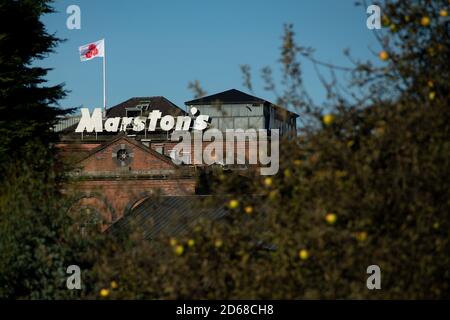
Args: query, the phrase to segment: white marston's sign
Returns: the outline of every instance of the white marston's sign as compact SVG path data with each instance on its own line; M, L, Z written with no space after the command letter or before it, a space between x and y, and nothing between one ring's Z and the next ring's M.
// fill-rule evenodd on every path
M187 115L174 117L170 115L162 116L161 111L157 110L151 111L148 117L139 116L135 117L117 117L107 118L103 124L102 115L102 108L95 108L91 115L88 108L81 108L81 118L75 131L76 133L91 132L110 132L127 131L127 129L132 129L133 131L140 132L145 130L150 131L155 131L158 121L162 130L167 131L173 130L180 131L189 131L193 120L192 128L195 130L202 130L206 129L210 118L208 115L198 115L199 113L198 109L194 108L190 109L191 113L195 118L193 118Z
M264 129L227 129L223 132L213 128L206 130L211 117L207 115L199 115L199 110L194 107L190 110L192 117L187 115L174 117L170 115L163 116L159 110L154 110L146 117L141 116L133 117L119 117L107 118L103 124L102 109L97 108L90 114L87 108L81 108L81 119L75 131L79 133L88 132L114 132L132 130L138 132L145 130L155 132L158 121L161 129L165 131L175 130L171 135L170 140L177 143L172 150L171 157L175 164L190 164L199 165L204 164L209 165L216 164L225 165L244 164L259 165L261 175L275 175L279 169L279 129L268 130ZM243 152L235 146L235 141L244 146L247 152ZM204 142L209 142L205 147ZM194 129L191 134L190 128Z

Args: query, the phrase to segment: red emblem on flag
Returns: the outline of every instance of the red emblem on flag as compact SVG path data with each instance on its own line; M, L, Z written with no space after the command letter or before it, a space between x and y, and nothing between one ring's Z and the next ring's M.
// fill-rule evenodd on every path
M95 56L98 55L98 50L96 45L94 44L90 44L87 51L85 55L86 58L90 59L90 58Z
M93 59L97 57L104 57L105 51L104 45L104 41L102 38L102 40L95 42L90 43L79 47L80 59L82 61L87 61Z

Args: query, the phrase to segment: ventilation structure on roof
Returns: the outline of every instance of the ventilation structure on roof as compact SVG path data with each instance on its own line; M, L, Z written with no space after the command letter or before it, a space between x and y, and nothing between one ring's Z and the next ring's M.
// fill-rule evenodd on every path
M141 108L142 111L146 111L150 109L149 108L151 101L149 100L142 100L144 101L140 101L140 103L135 107L140 108Z
M129 107L125 108L127 118L128 117L133 117L142 116L144 112L148 110L150 104L146 101L144 101L140 103L133 107Z

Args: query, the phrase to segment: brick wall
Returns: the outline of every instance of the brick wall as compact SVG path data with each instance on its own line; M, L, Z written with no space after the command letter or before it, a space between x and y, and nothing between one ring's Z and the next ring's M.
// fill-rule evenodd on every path
M85 207L92 208L101 213L102 217L105 222L104 228L119 219L142 200L158 194L169 195L191 195L195 193L195 177L181 177L176 166L168 159L142 146L136 141L126 138L120 138L102 147L98 147L95 152L77 164L78 170L77 174L81 179L77 182L66 186L66 192L76 196L75 209ZM124 147L133 155L125 167L112 155Z
M127 180L123 179L119 180L94 180L78 182L76 185L72 185L69 192L80 195L78 198L77 207L84 206L91 206L101 212L103 218L107 224L112 223L119 219L142 200L152 196L163 195L191 195L195 193L195 179L191 178L183 179L172 179L136 180L138 179Z

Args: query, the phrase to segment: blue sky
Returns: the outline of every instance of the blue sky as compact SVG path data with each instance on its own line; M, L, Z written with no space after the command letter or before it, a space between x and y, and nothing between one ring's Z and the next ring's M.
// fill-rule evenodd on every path
M324 61L342 65L350 65L342 53L344 48L350 48L354 56L366 59L374 58L369 48L377 50L378 46L371 31L367 29L365 7L354 7L354 0L147 0L112 1L101 0L61 0L55 3L56 13L42 18L49 32L67 40L56 48L56 52L37 64L55 69L47 76L50 84L65 83L65 88L71 91L66 99L61 101L61 107L78 107L82 105L91 108L102 106L102 60L96 59L86 62L79 62L78 46L104 38L106 42L107 70L107 103L108 108L134 96L164 96L179 106L184 107L184 101L191 100L194 94L186 87L190 81L199 80L203 88L210 94L233 88L244 90L239 65L250 64L254 72L254 95L273 101L273 96L264 90L259 76L261 68L268 65L277 69L283 24L293 22L297 40L300 44L315 48L317 57ZM324 93L311 66L305 64L304 69L307 88L316 101L323 101ZM73 3L81 8L81 30L68 30L66 26L67 15L66 8Z

